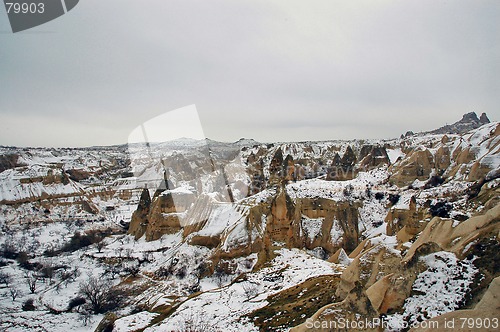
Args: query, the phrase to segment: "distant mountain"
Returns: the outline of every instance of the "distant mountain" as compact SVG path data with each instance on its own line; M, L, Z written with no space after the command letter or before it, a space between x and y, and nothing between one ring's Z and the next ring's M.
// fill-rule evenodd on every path
M486 114L487 113L482 113L479 119L475 112L471 112L463 115L461 120L450 125L446 125L435 130L427 132L429 134L463 134L473 129L479 128L482 125L490 123L490 121Z
M471 112L464 114L461 120L449 125L448 124L432 131L420 132L416 135L451 134L465 134L471 130L476 129L482 126L482 125L490 123L490 121L486 114L487 113L482 113L479 119L475 112ZM401 135L401 138L408 137L416 134L412 131L407 131L406 133Z
M261 143L254 140L255 139L250 139L242 138L237 141L233 143L239 146L246 146L250 147L258 145L262 144Z

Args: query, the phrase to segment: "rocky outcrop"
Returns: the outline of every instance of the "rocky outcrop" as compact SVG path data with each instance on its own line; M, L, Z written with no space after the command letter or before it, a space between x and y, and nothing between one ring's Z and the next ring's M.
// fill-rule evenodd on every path
M461 120L450 125L446 125L438 129L429 132L427 133L434 134L462 134L474 129L478 128L483 125L490 123L490 121L485 113L481 114L480 119L475 112L471 112L463 115Z
M272 185L279 185L283 178L285 173L284 170L284 163L283 153L281 148L278 148L275 153L269 165L269 184Z
M324 307L314 314L308 322L295 327L290 331L335 331L343 329L335 326L331 327L331 322L338 322L340 318L361 321L365 319L369 320L385 315L389 315L400 311L406 300L412 293L412 286L418 275L426 269L417 258L431 253L444 250L455 253L458 258L464 258L469 255L476 257L474 262L481 272L486 283L481 286L488 289L473 309L456 311L431 319L443 324L445 320L451 321L454 317L487 318L498 317L500 310L498 292L500 281L498 267L498 257L493 244L488 252L484 251L489 240L495 242L497 252L500 230L500 204L483 215L476 216L454 226L452 221L435 218L430 222L403 257L395 245L383 238L365 239L351 254L351 261L342 274L336 293L336 302ZM482 248L483 252L477 252L478 248L472 243L476 243ZM471 294L481 294L479 290L472 289ZM378 327L362 329L368 331L376 331ZM411 331L428 331L425 329L415 329Z
M65 171L69 176L70 179L77 182L81 182L80 181L89 179L91 175L88 171L81 169L70 169Z
M331 181L343 181L352 179L355 175L355 167L357 159L352 148L348 146L342 158L336 153L332 161L327 173L326 180Z
M302 198L296 200L295 211L295 220L300 220L301 230L302 237L297 242L302 244L302 247L309 249L320 247L329 252L334 252L343 247L348 253L354 250L359 243L361 236L358 225L359 223L359 209L362 205L361 202L336 201L323 198L318 199ZM340 239L340 242L332 242L332 235ZM311 225L312 223L320 225ZM337 232L341 234L333 234ZM310 234L315 231L316 233Z
M408 264L413 258L418 249L426 244L431 243L437 245L440 249L455 253L457 257L462 258L467 256L470 244L481 238L497 237L500 231L500 204L483 214L472 217L456 225L453 220L443 219L436 217L432 219L409 249L402 261L403 264Z
M138 238L146 235L146 241L153 241L158 239L165 234L171 234L179 232L182 228L181 224L184 214L187 210L195 202L195 195L191 193L168 190L162 192L158 194L151 200L148 189L143 189L139 203L138 209L133 213L128 232Z
M182 214L195 202L195 195L191 193L182 193L170 191L165 191L154 199L152 203L148 217L148 225L146 231L146 240L150 241L158 239L165 234L174 234L181 230L181 224Z
M451 163L450 148L446 146L442 146L438 148L434 157L435 164L434 166L438 175L441 175L450 167ZM445 135L443 138L446 137Z
M148 215L150 210L151 202L149 191L147 188L144 188L140 197L140 198L137 210L133 213L131 221L129 226L128 233L132 235L137 239L141 238L145 233L147 228L148 222Z
M386 234L392 236L403 230L403 232L407 234L411 237L415 235L420 232L423 228L423 224L422 222L425 218L426 210L421 208L417 208L417 203L415 197L416 196L412 196L409 204L408 209L392 208L389 211L385 220L386 224Z
M284 242L291 247L296 245L296 234L299 234L299 222L294 218L295 212L295 204L288 195L284 186L280 186L278 193L271 205L271 212L267 226L266 231L272 241Z
M434 167L434 157L428 149L423 150L416 150L412 152L398 165L391 168L393 174L390 178L391 182L400 187L406 186L412 184L415 180L419 180L423 181L429 179Z
M382 165L390 165L390 161L389 157L385 148L381 146L366 145L361 148L359 159L359 167L363 170L369 170L378 167Z
M378 331L378 327L356 325L347 327L346 322L359 322L361 317L366 318L369 320L377 317L377 313L373 308L367 296L365 291L361 285L357 284L351 293L343 301L331 304L324 307L317 311L307 322L295 327L291 328L289 332L304 332L311 331L318 332L341 331Z
M350 258L354 259L341 276L341 281L338 287L336 295L339 300L346 298L351 291L359 284L366 290L373 286L382 278L389 276L388 278L396 278L403 274L403 268L400 264L401 258L397 252L385 246L375 245L369 240L361 244L360 243L361 251L357 256ZM395 301L396 296L393 294L391 304L386 304L383 308L395 308L402 305L406 297L403 295L399 301ZM374 287L370 292L370 296L374 297L374 289L384 287L382 282ZM387 294L398 293L402 290L395 291L395 287ZM377 310L383 301L381 299L378 304L374 305ZM407 292L409 296L409 289L403 293ZM384 294L389 290L385 289ZM360 250L354 250L358 253ZM390 284L394 286L395 282Z

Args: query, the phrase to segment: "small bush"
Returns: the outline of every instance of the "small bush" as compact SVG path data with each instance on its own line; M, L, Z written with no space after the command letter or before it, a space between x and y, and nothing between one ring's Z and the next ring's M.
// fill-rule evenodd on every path
M8 237L2 245L0 251L1 255L5 258L10 259L17 259L18 255L18 249L12 237Z
M11 277L8 273L2 272L0 272L0 284L4 284L8 287L11 281Z
M124 265L124 271L134 277L135 277L139 274L140 270L140 267L138 262L136 261L131 261L133 262L128 262L125 264Z
M77 296L69 301L67 311L72 311L73 309L86 303L86 302L85 298L81 297L82 296Z
M440 185L446 180L442 177L437 175L435 175L431 177L426 184L425 183L424 189L429 189Z
M168 267L160 267L159 269L154 272L155 276L159 278L167 278L172 275L172 270Z
M26 252L23 251L18 254L17 259L16 259L19 265L20 266L24 268L29 268L29 264L28 262L29 258Z
M28 299L23 303L22 308L23 311L34 311L36 308L34 304L34 299L30 299L32 298Z
M400 198L400 195L398 194L389 194L388 200L390 201L392 205L393 205L397 204Z
M438 202L435 204L431 204L429 210L432 216L437 216L443 218L449 218L450 216L449 212L451 211L453 207L451 203L445 202Z
M78 231L74 233L69 242L62 246L60 251L65 252L73 252L85 247L101 242L104 238L112 233L111 229L103 231L96 230L88 232L83 234Z
M187 268L183 267L177 271L175 275L176 275L176 277L180 279L184 279L186 277L187 273L186 269Z

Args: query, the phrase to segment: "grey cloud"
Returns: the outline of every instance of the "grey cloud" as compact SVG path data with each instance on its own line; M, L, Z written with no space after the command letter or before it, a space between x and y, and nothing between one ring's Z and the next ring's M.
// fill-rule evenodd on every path
M495 42L499 29L500 5L495 1L407 1L403 2L343 1L117 1L85 0L68 14L29 33L0 33L0 114L2 126L9 129L0 131L0 144L23 145L85 145L122 143L135 126L164 112L195 103L200 114L206 135L215 139L233 141L243 136L270 141L349 138L394 137L407 130L427 130L455 120L468 111L487 112L494 121L499 117L499 45ZM0 30L9 31L6 20L0 13ZM19 125L31 128L19 136Z

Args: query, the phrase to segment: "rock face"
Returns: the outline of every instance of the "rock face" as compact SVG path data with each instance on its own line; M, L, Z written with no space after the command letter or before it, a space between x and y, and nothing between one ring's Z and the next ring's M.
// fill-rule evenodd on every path
M391 208L388 213L385 219L386 225L387 223L386 230L387 235L404 234L402 233L408 234L410 238L420 232L422 229L423 224L420 221L424 220L426 215L425 210L421 208L417 208L417 203L414 196L410 199L410 203L408 209Z
M289 247L295 246L295 234L299 234L299 223L294 219L295 211L295 205L287 194L285 189L282 185L278 192L278 194L273 201L271 205L271 214L270 214L266 230L271 241L276 241L285 242Z
M496 237L500 231L500 204L493 208L483 215L472 217L456 226L453 226L453 221L435 217L425 228L418 238L410 248L402 261L403 265L409 263L413 258L418 249L426 244L431 243L438 246L443 250L449 251L455 253L459 258L463 258L467 256L469 250L468 245L479 238L483 238Z
M390 165L390 161L389 157L385 148L381 146L366 145L361 148L359 159L360 159L360 165L361 169L366 170L372 169L381 165Z
M260 241L255 250L262 250L274 242L283 243L287 246L311 249L320 248L330 255L342 248L349 254L362 242L366 225L361 226L360 212L364 205L363 200L369 199L372 185L368 181L362 189L353 187L349 182L360 183L357 179L373 170L387 170L388 177L379 185L393 184L402 189L415 187L429 189L441 186L451 181L478 181L476 196L485 182L486 175L498 167L498 124L487 124L475 133L459 136L445 135L416 140L412 137L381 144L357 144L350 142L339 146L328 143L319 147L306 143L286 143L279 145L265 145L245 146L241 149L239 159L246 174L234 175L234 160L228 165L218 159L197 161L194 156L174 154L172 160L162 160L163 165L173 180L166 180L170 188L184 181L189 183L192 193L181 198L175 190L157 191L146 209L140 206L133 217L129 232L137 237L145 235L147 240L157 239L163 235L181 231L184 239L190 238L190 243L217 249L223 255L235 257L239 254L249 252L243 246L252 246L253 242ZM427 224L426 219L431 217L430 200L418 202L412 197L408 207L392 206L387 202L384 207L387 212L378 223L385 222L386 235L396 235L401 242L411 241ZM214 207L218 208L229 202L229 209L244 211L240 217L245 221L245 240L234 246L227 244L232 235L223 233L223 225L217 225L217 233L206 231L207 227L213 227ZM321 194L309 197L292 197L287 185L317 177L342 188L342 197L329 198ZM267 202L254 203L250 198L265 192L270 188L276 190ZM233 192L245 192L250 201L235 202ZM474 122L477 117L469 113L460 123ZM217 179L208 181L197 179L197 175ZM488 193L490 204L494 204L494 194ZM349 193L363 191L363 198ZM222 193L226 188L229 195Z
M0 155L0 173L8 169L11 169L22 165L18 164L19 155L17 154L6 154L4 155Z
M433 169L434 163L433 156L428 149L423 150L419 150L411 152L407 158L400 163L397 167L393 167L394 171L394 175L391 177L391 181L398 186L403 186L411 184L416 180L420 180L423 181L428 179Z
M137 239L145 235L147 241L151 241L159 239L163 234L173 234L178 232L182 229L181 224L182 214L194 203L195 198L192 193L167 191L163 191L151 200L148 188L143 190L139 202L138 209L133 213L128 232Z
M144 188L140 197L140 198L137 210L133 213L128 232L132 235L137 239L141 237L145 234L147 228L148 222L148 216L151 204L151 200L148 188Z
M373 239L364 241L355 249L351 255L352 260L342 274L337 290L335 303L325 306L310 318L319 328L309 328L313 324L301 324L290 331L327 331L332 330L321 326L328 326L328 322L349 318L359 320L366 319L370 320L383 315L390 315L400 311L408 297L412 295L412 287L417 277L425 268L418 258L439 251L451 251L459 257L464 257L471 254L472 248L470 244L473 240L481 244L485 239L496 238L496 247L498 251L498 244L500 205L483 214L473 217L455 227L450 222L435 218L428 225L406 253L396 249L396 244L392 245L380 239ZM495 271L491 264L485 267L479 258L476 264L482 273L488 280L484 283L487 290L473 309L456 311L431 319L442 323L454 317L479 317L488 318L498 317L500 310L500 304L498 294L498 287L500 283L499 270ZM498 264L498 255L489 252L489 257ZM425 329L415 329L411 331L428 331ZM378 331L374 328L367 331Z

